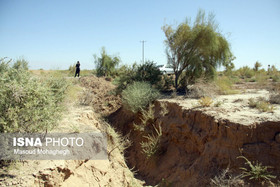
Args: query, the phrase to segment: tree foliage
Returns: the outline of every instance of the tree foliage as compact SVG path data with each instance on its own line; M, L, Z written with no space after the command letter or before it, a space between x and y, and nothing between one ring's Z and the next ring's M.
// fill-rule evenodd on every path
M168 63L172 65L175 75L175 87L178 88L178 84L179 78L183 71L186 71L185 78L187 83L191 83L195 81L198 77L204 76L209 79L213 79L215 72L216 68L221 65L225 65L230 62L232 55L230 49L229 44L223 35L217 31L218 29L217 24L215 23L213 14L210 14L207 20L204 11L200 10L197 15L195 22L191 25L189 20L179 25L174 29L171 25L166 25L162 28L165 34L166 38L165 42L167 47L166 52L168 60Z
M120 58L116 56L112 56L108 55L105 49L105 47L102 47L101 52L101 57L96 57L98 56L94 55L96 67L97 76L113 76L115 73L116 68L118 65L120 61Z

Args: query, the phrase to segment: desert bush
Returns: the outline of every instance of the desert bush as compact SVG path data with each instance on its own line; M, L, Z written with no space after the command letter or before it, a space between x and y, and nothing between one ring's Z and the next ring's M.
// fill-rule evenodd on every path
M134 123L133 125L134 129L140 131L144 132L145 131L145 127L150 123L148 122L152 122L154 119L154 104L150 104L146 110L145 109L141 109L141 116L140 121L141 119L141 124L136 124Z
M272 105L268 102L261 98L258 99L260 100L256 100L252 98L250 98L249 101L249 107L258 109L261 112L273 112L274 108L275 109L273 105Z
M28 62L24 59L23 58L16 60L17 61L13 64L13 68L19 70L28 70Z
M143 110L142 108L142 110L141 114L142 112L141 120L143 125L147 125L147 124L149 120L153 120L154 118L154 105L152 104L150 104L147 110Z
M155 136L154 134L145 136L143 137L147 140L146 142L142 142L140 143L142 150L142 152L148 157L146 158L150 158L156 154L159 150L160 139L162 135L162 130L160 124L158 129L154 126L156 132Z
M2 76L0 80L1 87L0 94L0 132L38 132L47 130L53 128L60 116L59 112L62 108L60 103L63 99L66 88L67 87L65 82L61 80L49 80L34 78L30 73L20 66L16 66L19 68L10 67L8 63L2 61L0 64L0 73Z
M161 77L162 73L161 72L157 67L155 63L151 61L146 61L146 62L138 66L136 75L135 80L138 81L142 81L150 83L152 85L154 85L160 82L161 81Z
M242 178L248 177L250 181L251 180L254 180L260 182L265 180L266 181L271 181L271 179L275 179L277 177L273 175L268 171L269 168L273 168L269 166L263 166L262 163L257 162L259 161L253 162L249 161L246 157L242 156L237 157L239 158L243 158L246 162L245 164L249 166L249 168L239 168L243 171L241 175Z
M224 169L219 175L215 176L212 180L211 178L210 186L213 187L235 187L244 186L244 183L242 179L241 180L241 175L237 175L235 176L230 173L229 168Z
M122 92L122 100L124 107L135 113L149 105L149 104L157 98L160 96L159 91L153 88L152 87L149 83L143 82L135 82L130 85L128 85L126 89Z
M165 74L161 76L163 77L162 78L158 85L158 89L163 90L170 90L174 85L174 83L173 76L169 76Z
M237 91L232 88L233 82L229 77L224 76L222 77L218 77L215 81L215 85L217 86L219 94L229 95L230 94L236 94L239 92Z
M210 107L213 102L212 98L208 97L203 97L199 99L198 102L199 106L204 107Z
M138 67L136 63L135 63L131 66L124 65L119 68L117 72L118 76L114 81L113 83L117 85L116 92L116 94L121 94L122 91L125 90L128 85L131 84L136 81L136 77L135 79L137 73L137 69Z
M193 98L209 97L213 97L213 96L217 95L218 91L218 87L214 83L210 82L205 82L202 80L198 80L194 85L188 86L188 91L186 95L186 97Z
M158 87L161 80L161 76L162 74L158 68L156 67L155 63L151 61L148 61L143 64L140 65L134 64L130 67L128 66L122 66L118 71L119 77L116 82L118 86L117 89L116 93L120 93L130 84L134 82L145 82L149 83Z
M249 78L253 77L255 73L253 69L252 69L247 66L245 66L237 70L238 75L243 79L248 78Z

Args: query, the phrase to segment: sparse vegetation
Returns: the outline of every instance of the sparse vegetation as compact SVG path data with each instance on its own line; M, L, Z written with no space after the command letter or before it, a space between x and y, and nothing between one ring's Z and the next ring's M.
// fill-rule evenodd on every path
M162 116L166 116L169 112L168 108L167 107L167 103L163 102L160 102L160 106L161 110L160 113Z
M214 107L219 107L224 103L221 101L217 101L214 105Z
M142 142L141 143L140 142L143 153L148 157L146 158L150 158L156 154L159 150L160 139L162 135L162 130L160 124L158 129L153 125L156 132L155 136L154 134L145 136L144 137L148 141Z
M233 83L231 79L225 76L221 77L218 77L216 81L215 80L215 85L217 85L219 94L229 95L232 94L237 94L238 92L238 91L233 89L232 87Z
M243 158L246 162L245 164L249 166L249 168L240 168L242 171L242 178L247 178L247 176L249 180L254 180L260 182L265 180L270 182L271 180L276 178L276 176L272 175L268 170L268 169L273 167L268 166L263 166L262 163L257 162L259 161L253 162L249 161L246 157L242 156L237 157L239 158Z
M198 102L199 106L204 107L210 107L213 102L212 98L208 97L203 97L199 99Z
M143 82L135 82L132 84L127 86L127 87L122 93L122 99L124 107L125 107L129 110L135 113L139 111L147 106L153 101L159 97L159 91L153 88L152 87L149 83Z
M275 109L273 105L272 105L268 102L261 98L258 99L260 100L256 100L252 98L250 98L249 101L249 107L258 109L261 112L273 112L274 108Z
M212 180L211 178L210 186L213 187L235 187L244 186L244 183L242 179L241 180L241 175L234 175L230 173L229 168L224 169L219 175L215 176Z

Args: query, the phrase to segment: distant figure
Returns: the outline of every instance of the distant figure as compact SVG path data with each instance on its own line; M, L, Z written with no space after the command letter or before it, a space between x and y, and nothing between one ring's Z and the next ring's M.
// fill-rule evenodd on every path
M79 78L80 72L80 65L79 61L77 61L76 68L75 77L78 76Z

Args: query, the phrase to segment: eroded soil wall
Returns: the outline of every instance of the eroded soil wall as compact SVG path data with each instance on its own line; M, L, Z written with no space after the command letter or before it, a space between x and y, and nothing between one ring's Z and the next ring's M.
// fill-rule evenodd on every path
M126 153L127 161L129 166L138 172L140 178L145 180L148 185L156 185L163 181L174 186L196 186L209 184L210 179L229 166L233 173L241 173L240 167L244 167L245 160L236 157L243 155L252 161L258 161L265 165L273 166L272 171L279 181L280 171L280 122L273 122L269 121L258 124L254 124L247 126L230 122L225 120L216 120L213 116L209 116L200 111L182 109L178 104L166 102L167 113L163 114L160 102L156 102L155 105L154 119L150 120L147 124L144 132L135 129L133 124L141 124L141 114L134 114L122 108L117 111L110 116L110 122L120 131L124 134L130 133L130 138L133 143ZM160 139L159 149L156 155L148 159L142 150L140 142L146 141L145 135L151 134L155 134L154 128L160 125L162 129L162 135Z

